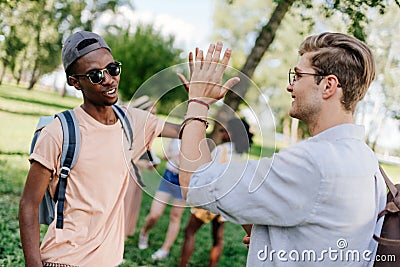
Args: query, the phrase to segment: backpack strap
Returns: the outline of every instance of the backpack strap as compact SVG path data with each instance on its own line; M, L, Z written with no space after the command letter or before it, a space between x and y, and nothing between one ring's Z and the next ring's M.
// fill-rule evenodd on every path
M145 187L146 185L144 183L139 170L137 166L132 159L131 162L133 169L135 173L136 179L137 177L137 182L141 187Z
M131 148L133 141L133 132L132 125L131 121L129 117L126 113L121 107L117 105L113 105L112 107L117 116L120 120L124 130L125 134L126 137Z
M384 209L378 215L377 221L379 221L379 219L387 214L392 214L400 212L400 196L399 191L396 187L391 181L386 174L381 166L382 165L379 165L379 169L383 177L391 195L392 195L392 199L388 199L388 200ZM373 237L379 244L387 246L400 246L400 240L398 240L387 238L381 237L374 235Z
M32 138L30 150L29 154L32 154L38 138L43 128L47 125L54 120L54 116L41 116L35 130L33 138Z
M398 197L399 192L395 186L388 177L381 166L380 164L379 167L379 168L382 175L389 190L393 197L395 203L400 209L400 203Z
M79 125L73 110L67 110L62 112L55 115L60 121L62 126L63 136L63 144L61 157L60 164L61 168L59 178L59 180L55 194L55 201L57 201L57 209L56 228L63 229L63 215L64 209L65 195L67 184L67 179L69 175L71 170L75 164L77 160L79 152L80 144L80 134Z
M123 109L118 105L114 104L112 107L117 116L120 120L124 130L124 132L130 146L131 147L132 147L133 139L133 132L132 123L129 116L127 114L125 110ZM132 159L131 162L135 175L140 186L144 187L145 185L140 174L140 171Z

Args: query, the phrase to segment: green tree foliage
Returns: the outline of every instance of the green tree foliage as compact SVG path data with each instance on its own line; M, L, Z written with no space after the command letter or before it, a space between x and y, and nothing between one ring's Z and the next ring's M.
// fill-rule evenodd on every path
M184 100L187 95L183 88L169 88L166 85L168 79L177 79L176 73L165 72L165 70L174 65L182 62L180 56L182 51L174 47L174 36L165 37L151 25L139 25L133 34L130 33L130 29L122 30L118 30L116 34L108 34L104 37L112 50L114 58L122 62L122 70L119 91L123 100L129 100L133 97L136 98L145 94L156 100L161 102L157 106L159 112L166 113L178 103ZM162 79L163 83L158 83L153 80L151 86L144 84L148 79L162 70L167 76L163 75ZM146 90L137 90L142 86Z
M60 64L59 53L61 49L61 35L57 32L59 21L53 19L54 11L54 3L50 0L45 1L31 2L30 5L26 5L26 10L20 10L20 13L25 15L25 19L34 22L30 24L29 30L31 31L29 43L31 62L31 76L29 83L28 89L32 89L39 78L42 74L52 71Z
M29 81L28 89L32 89L35 84L41 75L51 71L60 65L60 57L62 33L60 28L70 9L63 9L66 5L61 5L56 1L46 0L44 1L22 1L14 6L5 6L3 10L2 25L0 33L4 40L0 45L13 52L6 55L3 59L3 64L10 62L8 65L13 75L18 81L24 73Z
M2 53L2 58L3 68L2 73L0 77L0 84L2 83L3 77L4 77L6 68L10 68L10 69L13 74L16 67L16 63L17 56L26 46L26 45L22 40L17 37L16 32L16 26L12 25L9 29L10 32L8 37L4 42L4 53Z
M223 40L230 45L238 56L233 63L244 75L255 79L256 83L261 84L262 93L269 97L270 103L278 114L277 123L281 125L283 121L287 119L287 111L288 107L284 89L287 84L287 68L294 65L297 57L297 48L304 36L312 32L319 32L325 30L335 30L352 34L362 40L368 35L369 15L373 10L380 18L391 5L398 9L392 1L314 1L282 0L278 1L240 0L229 1L220 0L216 2L215 25L215 39ZM236 94L228 94L224 101L233 110L237 110L244 97L249 98L247 94L249 86L242 82L234 90ZM222 111L218 114L218 119L222 120L230 116ZM224 16L220 16L220 10L224 10ZM304 133L308 132L303 128Z
M29 81L28 89L32 89L35 84L41 75L48 73L56 69L60 64L61 59L60 55L62 43L66 36L79 29L91 30L95 21L100 17L103 12L116 12L116 8L121 5L126 5L131 6L131 1L123 0L95 0L91 1L79 0L69 0L65 1L59 0L25 1L11 0L0 0L0 7L2 11L0 15L0 52L0 57L4 67L2 73L9 69L18 82L23 76Z
M366 139L370 146L376 151L381 153L388 152L379 149L377 145L378 140L387 136L388 132L385 126L388 122L393 124L393 120L398 120L396 124L400 125L398 114L400 114L400 93L398 83L398 78L400 75L400 57L399 53L400 49L400 23L399 10L394 4L392 7L388 8L383 17L378 14L369 14L373 18L366 29L368 36L367 41L374 53L376 60L376 77L375 81L358 107L357 118L359 122L367 126ZM398 131L399 127L391 127L391 131ZM398 144L393 144L394 148Z
M85 0L81 1L65 1L71 3L75 2L79 5L84 6L85 13L84 17L79 16L80 20L80 25L84 30L91 31L93 30L93 26L96 21L104 12L109 11L116 13L117 7L122 6L128 6L132 9L132 1L126 0L93 0L89 1Z
M272 2L274 3L268 18L262 16L262 22L255 25L262 25L256 33L256 38L252 38L249 44L251 50L247 55L246 60L241 68L243 74L251 78L265 53L270 47L274 40L283 20L291 9L313 10L314 17L319 17L321 13L326 19L336 14L341 14L342 19L346 24L348 32L364 41L366 36L365 32L365 28L369 22L367 14L372 9L378 10L380 14L383 14L386 8L390 5L390 1L383 0L335 1L318 1L307 0L303 1L295 0L277 0ZM243 83L235 89L238 94L229 94L225 100L225 103L232 107L233 110L237 110L241 102L240 98L244 97L247 92L248 84ZM244 1L232 1L220 0L220 5L225 5L224 13L233 13L229 11L234 5ZM224 28L224 36L230 37L231 29L236 25L241 26L244 24L230 23L230 27ZM237 12L231 16L223 16L234 22L238 21L241 13ZM303 16L304 19L314 22L312 16ZM215 10L222 10L222 7ZM396 1L398 6L400 4Z

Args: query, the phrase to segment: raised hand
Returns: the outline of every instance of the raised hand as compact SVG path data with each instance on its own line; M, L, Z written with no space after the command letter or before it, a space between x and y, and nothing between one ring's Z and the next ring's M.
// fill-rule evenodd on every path
M223 45L221 41L215 44L211 44L204 59L203 52L204 51L196 49L195 61L193 63L193 54L189 53L189 64L191 75L190 83L188 83L186 79L182 74L178 74L178 76L183 82L186 88L188 84L189 84L189 99L200 99L206 103L211 104L224 97L228 90L240 81L239 77L234 77L230 79L221 86L222 77L231 56L231 49L226 49L220 62L220 57Z
M184 87L189 93L189 82L186 78L182 73L177 73L178 78L182 81ZM193 60L193 54L191 51L189 54L189 63L190 77L189 81L191 79L193 72L194 65ZM196 47L195 54L197 56L199 49L197 48Z

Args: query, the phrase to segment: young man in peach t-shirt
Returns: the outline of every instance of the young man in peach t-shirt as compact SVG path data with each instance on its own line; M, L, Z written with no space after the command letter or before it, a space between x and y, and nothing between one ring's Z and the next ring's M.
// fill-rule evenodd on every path
M39 204L50 181L50 186L53 190L58 178L63 135L60 122L56 119L43 130L30 157L31 167L28 174L24 191L21 198L19 214L21 240L27 266L118 266L122 261L124 246L124 197L128 183L131 159L136 160L148 149L156 136L177 137L180 126L166 122L147 112L136 109L126 110L131 120L134 134L132 148L124 139L124 130L112 107L118 100L117 94L120 77L121 64L115 61L108 46L100 36L91 32L81 31L70 36L63 45L62 59L68 83L83 93L83 104L73 109L79 124L81 135L81 145L78 159L68 178L65 199L63 229L57 229L54 222L50 224L41 246L38 216Z

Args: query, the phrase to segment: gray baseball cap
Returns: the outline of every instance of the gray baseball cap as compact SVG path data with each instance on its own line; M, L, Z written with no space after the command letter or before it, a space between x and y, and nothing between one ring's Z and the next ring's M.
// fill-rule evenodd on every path
M84 31L80 31L75 33L68 37L63 46L62 51L62 60L65 72L71 64L81 57L95 50L102 48L107 48L111 53L111 50L102 37L92 32ZM81 42L86 41L85 44Z

